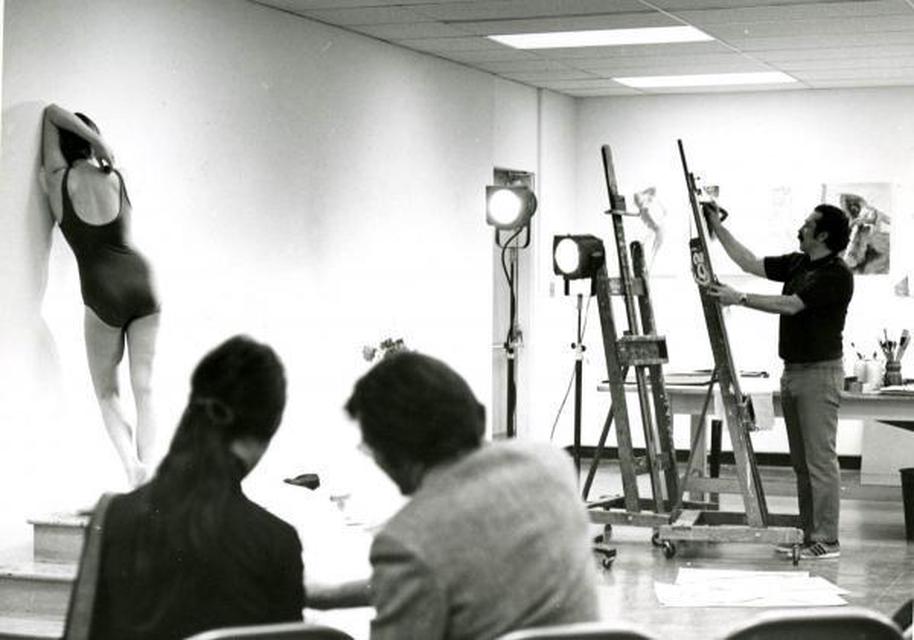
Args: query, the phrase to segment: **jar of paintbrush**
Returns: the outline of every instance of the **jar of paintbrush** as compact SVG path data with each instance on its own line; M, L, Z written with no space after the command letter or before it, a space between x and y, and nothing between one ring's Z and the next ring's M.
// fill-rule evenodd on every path
M905 329L897 342L889 340L884 331L885 340L879 342L885 356L885 367L884 382L885 386L901 385L904 383L901 371L901 360L910 341L910 336L909 331Z

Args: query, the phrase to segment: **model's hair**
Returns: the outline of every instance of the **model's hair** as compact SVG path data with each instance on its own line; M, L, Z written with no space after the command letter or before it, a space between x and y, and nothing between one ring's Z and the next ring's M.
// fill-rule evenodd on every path
M69 167L78 160L87 159L91 157L93 152L91 145L87 140L75 133L63 128L58 129L60 151ZM74 115L80 119L84 124L97 133L99 133L99 129L95 123L86 115L77 111Z
M848 213L837 207L827 204L821 204L813 209L821 214L813 233L818 234L823 232L828 233L825 242L828 249L834 253L840 253L847 247L850 237L850 226Z
M190 396L167 454L147 489L148 527L140 534L146 537L142 557L136 558L135 573L144 576L195 571L187 564L203 568L203 574L216 575L226 563L221 539L227 504L239 490L239 483L250 469L229 448L234 440L248 437L266 445L278 428L286 401L286 382L282 363L271 348L244 336L234 336L204 356L193 372ZM155 602L144 604L148 612L162 610Z
M485 409L477 400L466 381L444 362L415 352L398 352L388 355L357 381L345 407L348 414L358 420L364 442L386 460L395 464L402 461L430 467L479 447L485 428Z

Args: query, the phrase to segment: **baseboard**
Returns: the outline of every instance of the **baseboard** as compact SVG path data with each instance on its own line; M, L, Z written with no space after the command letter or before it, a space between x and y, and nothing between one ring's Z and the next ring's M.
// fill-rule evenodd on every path
M761 466L780 467L791 467L790 457L788 453L762 452L755 452L756 463ZM839 467L844 470L861 470L861 455L839 455ZM618 447L605 447L602 458L608 460L618 460ZM592 459L596 451L596 446L581 446L581 454L583 458ZM732 465L734 461L733 453L729 451L722 451L720 455L720 463ZM677 449L676 454L677 462L688 463L689 451L684 449ZM644 456L647 451L643 448L635 448L634 452L635 456ZM569 445L564 448L571 454L574 446Z

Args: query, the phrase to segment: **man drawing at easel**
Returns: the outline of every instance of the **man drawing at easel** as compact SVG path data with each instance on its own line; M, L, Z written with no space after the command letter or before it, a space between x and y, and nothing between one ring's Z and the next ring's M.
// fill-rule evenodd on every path
M721 223L720 209L713 202L703 205L708 225L720 240L727 254L744 272L784 283L781 295L766 295L740 292L724 284L709 284L710 293L724 305L738 304L756 310L779 315L779 356L785 361L781 383L781 400L792 464L796 473L800 522L805 535L800 559L834 559L840 555L838 532L840 497L840 479L836 443L839 400L843 382L842 337L847 308L853 294L853 275L840 255L848 245L850 233L848 217L840 208L825 204L817 205L797 233L800 252L758 258L735 238ZM789 554L792 547L786 546L778 550Z

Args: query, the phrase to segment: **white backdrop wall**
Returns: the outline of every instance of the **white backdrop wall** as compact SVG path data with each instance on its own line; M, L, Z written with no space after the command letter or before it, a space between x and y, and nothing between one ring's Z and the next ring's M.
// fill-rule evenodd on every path
M619 184L633 210L632 193L653 184L668 212L668 237L653 269L652 295L659 331L667 336L671 369L707 368L712 364L697 293L690 275L687 244L690 212L675 140L683 140L692 171L721 186L721 203L732 212L728 225L758 256L796 250L795 232L821 196L822 183L885 182L894 184L893 273L889 276L857 276L855 296L849 311L845 336L871 352L884 326L895 336L914 322L914 299L893 296L892 284L913 265L908 247L914 235L914 121L910 116L914 87L873 89L581 99L577 115L577 220L611 244L609 223L600 213L607 205L599 148L602 143L612 144ZM728 329L739 368L767 370L777 379L782 368L777 356L777 317L741 309L731 310ZM711 259L720 277L740 290L778 293L777 284L741 275L719 249ZM596 394L589 383L585 406L587 442L594 443L608 405L607 394ZM587 377L590 382L605 378L595 303L591 309ZM757 451L787 451L782 424L754 438ZM844 424L839 432L839 454L860 454L860 425ZM775 188L787 195L786 216L773 217ZM677 446L687 447L688 429L677 429ZM644 233L639 222L628 224L629 238ZM909 357L904 374L914 375Z
M134 238L155 267L164 307L155 381L162 445L168 442L186 397L190 370L206 350L233 333L246 332L273 345L286 362L290 394L285 423L252 482L267 483L304 471L319 471L327 484L346 483L356 474L379 484L379 474L353 451L358 435L341 410L354 379L367 369L361 346L400 336L411 346L447 360L468 379L481 401L491 406L491 337L492 299L491 230L483 224L483 188L497 163L515 161L536 168L537 126L570 133L571 100L551 97L549 113L537 109L537 92L476 71L239 0L185 2L178 0L67 2L59 0L6 1L3 81L2 232L0 236L0 337L2 349L0 478L3 524L15 528L27 512L88 503L98 490L118 488L122 477L93 402L83 352L81 304L75 262L49 217L36 183L41 108L50 101L91 114L113 144L134 204ZM508 118L518 100L532 106L532 118ZM564 172L549 178L556 192L569 193ZM568 134L550 145L567 149L575 142Z

